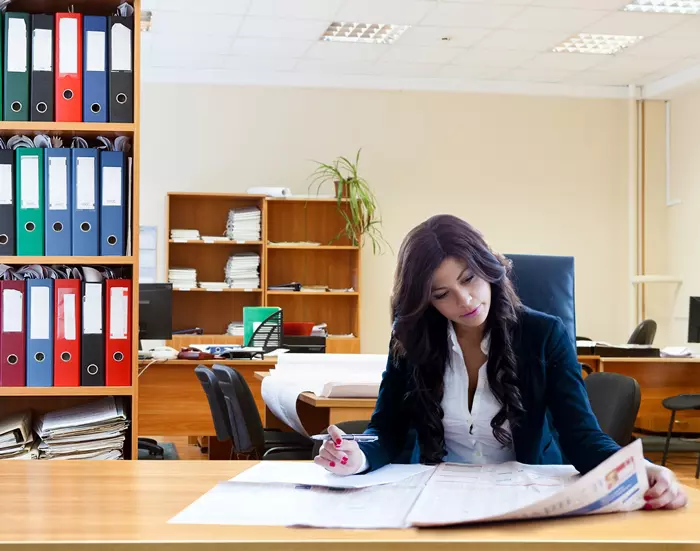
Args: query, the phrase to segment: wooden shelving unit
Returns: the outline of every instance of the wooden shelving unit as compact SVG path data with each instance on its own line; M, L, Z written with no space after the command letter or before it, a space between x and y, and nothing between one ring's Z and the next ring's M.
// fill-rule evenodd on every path
M308 321L327 324L329 333L327 351L331 353L356 353L360 351L360 247L353 245L342 233L344 222L335 199L279 199L243 194L169 193L167 199L167 240L166 270L179 267L196 268L198 281L223 281L226 262L230 255L246 251L260 254L261 289L257 290L234 289L221 292L198 289L173 293L173 330L202 327L204 336L176 336L171 343L175 348L197 342L241 342L242 338L225 335L230 322L242 321L242 309L246 306L279 306L284 310L284 321ZM171 229L197 229L201 236L224 235L229 209L256 205L262 213L261 241L242 243L233 242L179 242L169 239ZM268 286L300 281L304 285L324 285L332 289L353 289L349 292L281 291L268 291Z
M139 28L141 0L126 0L134 6L133 67L134 89L134 122L125 124L117 123L13 122L0 120L0 136L7 138L18 134L32 137L38 134L56 135L63 138L64 146L70 145L70 139L75 136L83 137L91 143L98 135L112 139L118 136L131 137L132 172L131 181L131 252L129 256L121 257L98 256L94 257L74 256L67 257L45 256L24 256L0 257L0 263L11 265L43 264L48 265L56 264L80 266L89 265L105 265L125 267L133 282L132 301L132 386L115 387L0 387L0 417L21 410L30 409L37 415L50 411L69 407L106 396L120 396L126 398L126 410L130 423L124 450L124 459L137 459L138 421L138 314L139 300L138 293L139 205L140 187L139 183L140 163L140 99L141 81L140 77L141 41ZM65 12L71 5L76 13L92 15L111 15L123 0L73 0L68 4L62 0L14 0L9 7L8 12L48 13Z

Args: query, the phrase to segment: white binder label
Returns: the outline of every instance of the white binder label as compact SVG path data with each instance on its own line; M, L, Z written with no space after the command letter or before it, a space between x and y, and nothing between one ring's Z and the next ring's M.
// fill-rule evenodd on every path
M106 33L99 31L87 31L87 51L86 70L93 72L105 72L106 58Z
M112 26L111 37L111 71L132 71L131 60L132 56L131 49L131 30L120 22Z
M63 17L59 21L59 73L64 74L78 74L78 25L76 19Z
M63 295L64 311L64 336L65 340L75 341L77 339L76 324L76 295L71 293Z
M27 42L27 27L24 19L14 17L8 19L7 54L7 68L8 72L27 72L27 57L28 53Z
M53 41L52 30L48 29L35 29L33 32L32 59L32 67L33 71L52 71L53 66L52 53L52 45Z
M30 339L35 340L41 339L46 340L50 338L49 325L49 302L50 298L49 293L50 289L47 287L33 287L31 290L30 300L31 304L30 313Z
M128 306L128 297L126 294L126 289L122 287L112 288L110 294L110 339L126 340L127 336Z
M39 209L39 158L36 154L21 157L20 171L21 169L21 184L20 188L21 196L21 209Z
M102 334L102 284L85 284L85 295L83 307L83 324L84 334Z
M12 205L13 189L12 169L11 165L4 164L0 166L0 205Z
M77 184L76 183L77 193L76 204L78 210L95 210L95 159L91 157L78 157L77 162L76 176Z
M3 309L2 308L3 317L2 321L3 325L2 329L4 333L21 333L24 327L23 318L23 297L22 292L14 289L4 289L2 297Z
M67 171L67 163L65 158L53 157L49 159L48 175L49 179L49 210L68 210L67 200L67 188L68 184Z
M119 167L114 167L104 166L102 174L102 206L122 206L122 169Z

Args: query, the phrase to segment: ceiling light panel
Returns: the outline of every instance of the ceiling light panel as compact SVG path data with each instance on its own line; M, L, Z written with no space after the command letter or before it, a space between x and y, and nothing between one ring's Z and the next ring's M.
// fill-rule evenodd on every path
M369 43L376 44L391 44L397 40L409 27L408 25L395 25L379 23L339 22L332 22L320 38L321 41L342 42Z
M599 34L589 34L582 33L575 35L553 48L553 51L557 53L581 53L611 55L616 53L642 40L642 36L615 35Z
M683 0L679 1L669 0L635 0L624 7L624 11L655 13L683 14L692 15L696 15L700 13L700 0Z

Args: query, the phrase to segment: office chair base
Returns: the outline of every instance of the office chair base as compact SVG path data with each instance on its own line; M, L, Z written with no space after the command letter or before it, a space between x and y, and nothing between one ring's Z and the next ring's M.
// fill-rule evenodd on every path
M156 440L151 439L147 438L138 438L138 449L142 449L148 451L149 455L154 457L157 459L164 459L164 449L158 445Z

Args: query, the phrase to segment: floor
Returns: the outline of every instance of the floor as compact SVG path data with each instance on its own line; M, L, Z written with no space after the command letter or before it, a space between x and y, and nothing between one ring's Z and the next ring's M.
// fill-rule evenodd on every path
M700 480L694 478L697 461L697 454L678 453L676 454L670 454L668 465L676 474L682 483L693 488L700 489ZM203 460L207 459L207 454L201 452L200 446L188 445L188 437L175 437L158 436L152 437L159 441L165 441L173 443L176 447L181 460ZM661 457L661 453L651 453L647 455L649 459L656 462L660 462Z

